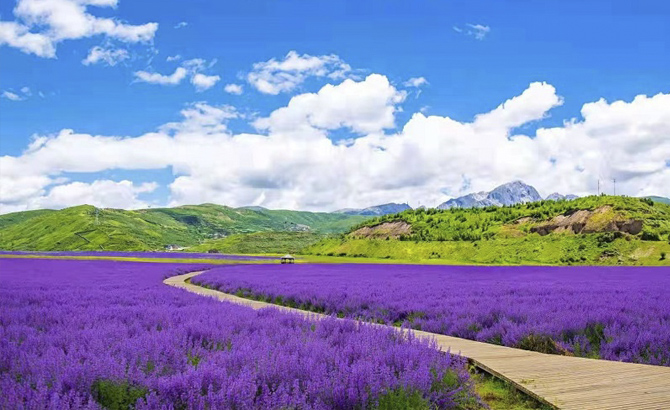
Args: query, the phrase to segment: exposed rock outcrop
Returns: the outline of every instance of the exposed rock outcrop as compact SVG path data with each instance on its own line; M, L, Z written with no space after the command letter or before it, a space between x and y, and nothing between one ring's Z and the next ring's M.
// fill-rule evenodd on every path
M622 232L637 236L642 230L643 224L642 220L630 219L625 219L613 212L612 208L608 206L603 206L592 211L588 210L578 210L567 214L559 215L553 218L548 222L530 228L530 232L546 235L553 232L589 233L604 232Z
M381 239L385 239L389 238L393 239L397 239L403 236L411 235L411 225L402 221L397 221L395 222L387 222L371 227L363 227L349 234L350 237L359 238Z

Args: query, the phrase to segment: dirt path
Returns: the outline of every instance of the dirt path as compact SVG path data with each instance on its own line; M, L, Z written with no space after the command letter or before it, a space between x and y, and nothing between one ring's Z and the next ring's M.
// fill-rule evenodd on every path
M635 409L670 410L670 367L657 366L545 354L420 331L413 331L417 336L433 338L442 350L460 354L472 360L475 365L488 372L515 385L521 390L541 401L561 409L588 410L612 410ZM192 272L165 279L165 284L206 296L256 309L271 307L300 314L308 318L317 319L329 316L247 299L191 284L185 281L203 272Z

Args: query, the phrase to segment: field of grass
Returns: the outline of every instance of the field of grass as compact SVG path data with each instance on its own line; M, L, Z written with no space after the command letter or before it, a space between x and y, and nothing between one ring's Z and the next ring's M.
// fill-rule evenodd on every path
M353 225L362 222L366 217L337 214L239 208L232 208L209 204L201 205L131 211L111 209L101 209L86 205L68 208L57 211L32 211L3 215L0 219L0 250L38 251L100 250L131 251L149 251L162 250L167 244L185 247L198 245L207 240L242 233L273 231L293 232L308 229L312 232L321 233L343 232Z
M540 236L535 234L520 238L504 238L486 241L469 242L465 241L404 241L365 239L327 239L307 248L304 252L307 258L314 257L346 257L353 262L360 258L369 258L396 262L400 260L418 263L443 264L492 264L505 265L510 264L569 265L573 264L606 265L624 264L629 265L651 265L670 266L670 243L655 241L628 240L621 238L610 241L608 237L602 238L603 234L583 236L570 235Z
M209 240L199 245L186 249L187 252L209 252L214 250L219 253L232 254L282 254L289 253L294 254L306 247L313 245L328 236L327 234L321 234L309 232L258 232L247 234L237 234L225 238Z
M475 391L484 403L492 410L550 410L554 408L538 402L529 396L521 392L513 386L501 380L487 374L474 374L473 377L475 384Z

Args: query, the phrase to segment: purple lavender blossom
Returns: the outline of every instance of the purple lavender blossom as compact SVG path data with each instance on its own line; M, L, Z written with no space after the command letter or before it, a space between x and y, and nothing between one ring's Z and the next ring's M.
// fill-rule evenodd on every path
M194 283L202 283L225 292L340 316L405 326L426 331L550 353L567 354L613 360L670 366L670 269L646 267L538 267L367 265L313 265L287 266L231 266L216 268L193 279Z
M268 256L239 255L210 253L169 252L132 252L110 251L59 251L39 252L17 251L0 251L0 257L3 255L23 255L46 256L88 256L111 257L142 258L169 258L192 259L218 259L241 260L267 260L277 259L276 257Z
M397 332L366 326L358 326L352 321L327 320L315 322L274 309L257 311L193 294L161 284L164 276L203 268L197 265L163 263L159 264L107 261L80 261L0 258L0 409L75 409L126 408L133 405L137 409L275 409L279 408L326 409L374 408L380 398L392 391L405 391L417 394L438 408L454 408L458 402L474 398L463 358L439 352L427 341L404 337ZM433 391L436 381L446 377L458 380L455 386Z

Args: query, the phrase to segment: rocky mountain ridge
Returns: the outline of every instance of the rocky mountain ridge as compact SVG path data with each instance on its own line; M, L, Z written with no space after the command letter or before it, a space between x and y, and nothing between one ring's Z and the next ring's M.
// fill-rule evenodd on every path
M475 208L491 206L497 206L514 205L524 203L539 201L543 199L536 189L532 186L518 180L498 186L489 192L484 191L470 194L463 196L451 199L437 206L437 209L466 208ZM564 199L573 199L577 197L573 195L563 195L556 193L550 195L547 199L559 200Z

